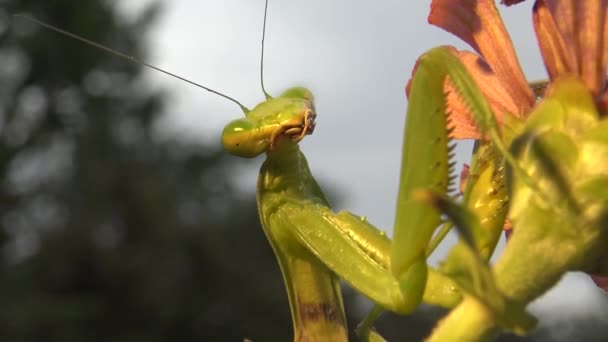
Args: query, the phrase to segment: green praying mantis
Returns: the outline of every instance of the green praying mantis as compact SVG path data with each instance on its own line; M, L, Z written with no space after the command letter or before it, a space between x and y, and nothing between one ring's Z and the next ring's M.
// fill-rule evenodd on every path
M263 154L266 158L260 170L257 187L257 200L261 222L282 271L292 314L295 341L346 341L348 333L340 287L340 278L374 302L377 306L357 329L361 340L381 341L380 335L373 330L373 321L383 309L406 315L413 312L422 302L454 309L432 334L430 341L486 341L502 328L522 333L534 327L534 319L524 311L526 304L559 279L565 270L589 267L590 259L596 261L599 251L585 256L582 251L602 249L605 245L608 181L608 165L586 155L608 156L608 143L604 134L607 124L595 110L588 96L576 79L567 79L555 85L529 120L521 122L514 119L501 131L478 87L457 58L447 48L436 48L421 56L412 80L403 142L401 171L393 240L364 218L346 211L335 213L309 169L307 161L297 143L314 132L316 114L312 92L302 87L293 87L273 99L261 86L267 99L250 110L232 98L204 86L196 85L238 104L245 116L227 123L222 135L223 148L236 156L250 158ZM454 187L455 174L450 136L452 125L446 104L445 82L451 82L453 91L467 106L481 129L489 137L476 143L469 175L459 202ZM428 266L426 260L452 227L458 228L461 238L439 269ZM537 256L538 263L531 266L529 259L522 257L522 250L539 242L557 244L564 235L578 249L571 255L563 252L556 262L545 246L526 251ZM504 257L492 269L488 264L508 215L518 228ZM539 229L549 230L543 220L561 228L562 235L540 234ZM531 268L543 275L536 285L524 280ZM29 18L44 26L109 51L97 44ZM111 50L113 54L167 73L132 57ZM573 225L583 227L585 234L573 234L567 230ZM563 167L561 159L579 153L581 158L567 158ZM564 123L573 123L574 129Z

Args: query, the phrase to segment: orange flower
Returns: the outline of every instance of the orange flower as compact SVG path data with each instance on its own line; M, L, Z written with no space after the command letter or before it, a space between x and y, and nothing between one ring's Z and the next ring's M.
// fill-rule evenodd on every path
M605 88L606 82L606 63L608 59L608 27L605 19L608 9L604 0L547 0L541 1L537 0L534 5L533 14L534 27L548 73L551 80L566 74L575 74L579 76L591 92L595 96L600 112L603 113L608 102L608 95Z
M465 51L455 51L481 89L496 115L497 120L500 124L506 112L518 117L524 117L531 111L536 99L525 78L519 64L512 44L493 0L432 0L429 22L457 36L469 44L478 54ZM577 74L596 97L600 113L608 107L608 93L606 89L606 63L608 59L608 27L605 20L607 10L605 0L536 0L533 12L533 21L539 45L550 80L569 74ZM450 114L455 127L452 137L456 139L478 139L482 138L465 106L457 96L448 96L448 105ZM524 0L502 0L505 5L516 4Z
M608 292L608 276L592 275L590 275L592 279L596 284L597 286L601 288L605 291Z

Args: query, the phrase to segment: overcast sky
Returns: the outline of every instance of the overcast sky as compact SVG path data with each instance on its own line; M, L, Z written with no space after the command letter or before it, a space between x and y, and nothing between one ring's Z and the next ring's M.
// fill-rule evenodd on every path
M426 24L430 1L382 0L312 0L302 1L270 0L266 42L265 83L270 94L277 95L288 87L298 85L306 86L315 94L318 117L315 132L301 143L314 175L325 185L341 194L340 206L336 210L345 209L368 217L371 222L390 231L393 223L406 107L404 88L417 57L426 50L439 45L453 45L459 48L469 48L448 33ZM263 99L259 83L259 55L264 6L264 0L171 0L165 2L161 17L148 42L152 55L150 61L156 65L225 93L252 107ZM230 120L243 115L238 107L225 100L182 82L152 72L150 76L157 85L171 90L170 112L164 126L170 133L218 144L223 126ZM531 80L545 78L545 71L542 65L531 23L530 3L500 10L511 34L525 74ZM552 291L543 303L535 307L536 311L551 312L557 308L573 310L582 303L604 309L600 314L607 316L606 300L590 300L595 291L585 276L570 276L558 291ZM264 158L260 157L247 166L235 171L243 189L253 193L258 169ZM471 142L459 144L459 163L469 161ZM147 0L120 2L129 14L140 8Z

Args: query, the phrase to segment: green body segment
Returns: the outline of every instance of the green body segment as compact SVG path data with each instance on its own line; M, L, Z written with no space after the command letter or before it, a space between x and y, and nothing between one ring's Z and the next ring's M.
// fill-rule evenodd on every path
M306 161L295 143L284 139L275 150L269 153L260 171L258 182L257 200L260 217L265 233L277 257L283 276L289 299L294 327L294 341L347 341L346 323L340 289L339 278L303 245L297 239L292 224L284 217L302 211L306 211L306 206L315 204L328 205L326 200L308 169ZM288 205L293 203L301 205L291 209Z
M489 260L493 253L502 232L508 210L508 196L502 158L498 156L495 149L488 143L477 142L476 145L464 195L463 202L480 220L479 229L472 232L476 247L482 259Z
M448 145L448 138L446 110L443 88L447 73L442 66L441 60L430 53L420 59L413 77L404 135L400 181L394 230L394 242L391 249L391 271L404 287L416 290L411 295L419 302L422 297L426 282L426 257L428 245L434 231L440 223L440 216L434 209L415 199L412 195L414 190L431 189L443 194L448 190L450 169L449 160L450 149Z
M460 61L448 48L437 48L428 52L419 60L412 84L403 152L402 172L398 208L419 205L421 203L411 203L411 191L422 188L444 195L451 179L449 167L450 150L447 145L446 131L440 129L440 125L450 126L446 105L445 82L449 80L452 90L473 114L476 122L496 140L499 134L493 113L476 84ZM472 232L476 246L483 259L488 260L494 250L503 227L508 209L508 197L502 157L493 144L477 142L468 182L464 193L463 204L470 208L480 220L478 230ZM430 235L439 222L438 212L434 215L418 211L412 216L413 208L397 212L395 228L395 245L402 246L401 239L417 246L427 243ZM409 266L416 256L407 254L402 257L400 264L392 266L397 268ZM394 250L394 255L396 259L399 251ZM430 165L423 167L411 164ZM426 210L434 210L426 206Z

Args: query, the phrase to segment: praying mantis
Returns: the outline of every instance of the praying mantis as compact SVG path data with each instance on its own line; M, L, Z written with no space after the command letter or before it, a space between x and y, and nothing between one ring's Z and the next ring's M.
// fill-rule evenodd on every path
M580 217L583 226L594 228L579 243L593 245L598 238L597 230L604 225L606 177L605 164L594 165L598 172L588 175L578 169L577 161L570 161L568 167L587 177L579 189L570 187L569 172L560 171L555 158L560 152L550 148L553 143L570 150L577 150L575 144L552 129L559 124L546 113L555 113L554 103L582 107L586 110L578 116L565 110L562 117L586 128L567 133L582 137L586 148L605 154L607 142L600 133L606 125L593 110L590 101L559 100L565 91L586 99L585 92L574 79L556 84L554 92L528 123L512 122L511 132L500 132L489 108L477 86L457 59L446 48L436 48L421 57L412 81L404 136L402 162L394 235L392 240L362 217L348 212L334 213L309 168L298 142L313 132L317 115L312 93L304 87L290 88L275 99L265 92L266 100L250 110L231 98L207 88L203 88L238 103L245 116L231 122L223 129L222 142L227 151L240 157L266 156L259 175L257 193L260 220L282 270L292 313L295 341L347 341L347 330L339 284L340 278L376 303L377 307L359 329L361 339L380 340L380 336L371 329L375 317L382 309L404 314L411 313L421 302L459 309L477 310L487 326L487 335L472 337L468 335L471 325L455 326L450 319L431 336L431 340L487 340L497 327L525 333L535 322L524 310L525 304L538 293L516 286L509 264L526 261L507 253L506 261L498 265L494 276L487 262L495 247L507 214L521 227L536 227L541 225L534 220L543 215L542 208L524 206L530 200L549 204L554 197L565 198L565 203L556 203L569 224ZM452 83L451 91L465 102L481 128L491 138L477 143L469 177L460 203L454 202L454 175L449 134L452 127L447 111L444 88L447 80ZM452 251L440 270L427 266L426 259L453 225L461 232L462 240ZM535 237L521 233L511 245L523 248ZM577 256L575 261L562 262L569 268L579 267L586 258ZM554 271L543 284L554 282L562 267ZM538 175L538 170L543 170L540 175L546 184L539 184L530 177ZM543 138L548 129L548 144ZM547 267L548 261L537 267Z

